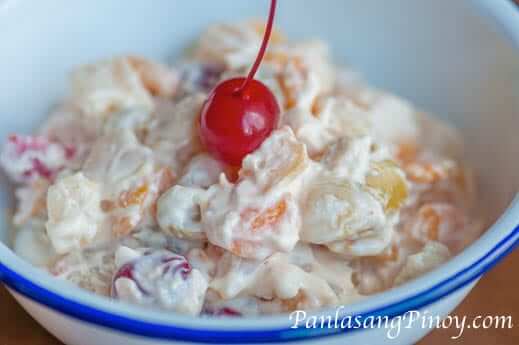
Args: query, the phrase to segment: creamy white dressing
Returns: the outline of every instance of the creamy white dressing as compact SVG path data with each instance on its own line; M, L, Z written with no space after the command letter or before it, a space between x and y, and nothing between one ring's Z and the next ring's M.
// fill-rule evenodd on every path
M475 194L471 175L462 162L460 136L444 124L421 113L404 100L365 85L353 72L333 65L326 45L319 41L289 42L276 31L257 77L274 92L282 110L279 125L257 150L246 156L241 167L229 167L207 153L198 136L198 118L208 90L218 79L244 75L255 56L262 36L260 23L210 25L187 60L197 81L180 70L138 57L119 57L80 67L72 75L71 93L53 113L35 136L12 136L0 156L1 166L16 184L18 204L13 223L18 227L14 248L21 257L85 289L131 303L192 315L235 316L270 314L350 303L414 278L437 267L471 243L480 233L481 225L471 213ZM248 118L248 126L255 126L261 118Z

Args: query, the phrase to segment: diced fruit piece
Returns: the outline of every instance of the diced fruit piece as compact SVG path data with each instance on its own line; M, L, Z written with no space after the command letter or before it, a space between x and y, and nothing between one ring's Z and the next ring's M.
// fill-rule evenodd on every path
M385 209L390 212L398 210L402 206L408 195L408 189L404 174L394 162L385 160L385 161L372 163L371 169L366 177L366 184L377 192L377 196L381 197L385 204Z
M157 221L162 231L167 234L172 235L178 238L191 239L204 239L206 234L202 231L201 220L201 205L205 200L205 191L201 189L175 185L163 194L159 199L157 203Z
M64 254L84 247L93 240L98 231L104 216L101 209L101 195L100 186L87 178L81 173L75 174L61 178L53 185L49 189L47 195L48 220L46 224L47 233L54 248L58 254Z
M66 147L58 143L52 142L47 138L42 136L25 136L14 134L9 137L1 153L0 162L5 171L12 180L19 183L27 183L35 180L41 178L52 181L55 177L65 166L68 161L73 158L75 149Z
M212 185L218 183L219 177L221 173L227 172L228 168L220 161L206 153L202 153L195 156L187 165L184 169L183 176L179 179L178 184L187 187L209 188Z
M277 125L280 111L274 95L264 84L256 80L251 80L245 89L239 92L241 86L245 82L245 78L233 78L220 83L212 92L203 107L200 118L200 133L201 139L211 154L230 165L239 166L245 156L259 147Z
M299 232L301 225L300 211L297 203L292 194L288 193L267 197L259 192L251 185L250 180L240 182L236 185L224 184L215 186L209 190L210 195L203 209L202 226L210 243L230 251L235 255L246 258L263 259L278 251L287 252L293 249L299 238ZM249 198L245 204L239 202L234 195L244 195L244 198ZM245 195L253 189L253 194Z
M242 168L239 173L240 180L251 179L265 192L271 189L287 187L292 182L302 175L309 164L309 159L306 150L305 145L299 142L290 128L286 126L273 132L257 150L245 158Z
M149 189L147 184L143 184L143 185L131 190L123 192L120 196L120 207L127 207L133 205L141 205L146 197Z
M132 65L127 57L121 57L108 60L99 61L93 64L84 65L75 70L72 75L72 96L83 115L95 118L105 118L112 114L125 109L134 108L139 108L150 110L153 108L153 100L150 93L146 88L141 77L141 73Z
M112 297L121 300L128 301L144 305L154 305L169 310L191 315L198 315L201 310L207 288L207 282L201 272L191 267L186 258L166 250L146 251L143 256L121 266L114 275L111 292Z
M320 161L326 168L332 172L335 177L347 178L356 182L363 183L366 175L370 167L370 162L372 159L372 153L373 141L371 137L367 136L362 136L358 137L345 137L340 139L328 147Z
M354 241L367 237L382 235L386 219L381 202L361 185L356 183L351 183L345 179L328 178L317 182L310 187L303 214L303 227L301 235L302 239L308 243L323 244L339 241L348 240Z
M142 57L134 56L130 56L127 58L130 65L137 71L144 86L153 96L172 97L176 92L179 81L179 75L172 69L167 66L148 60Z
M266 226L271 226L277 222L283 216L286 211L287 207L285 199L280 201L273 207L269 208L264 211L256 216L252 222L251 226L253 231L260 229Z
M445 203L434 202L432 203L427 203L420 207L415 217L406 225L406 231L415 239L423 243L431 241L437 241L444 244L453 252L459 252L475 238L479 233L481 227L478 222L471 222L462 209L451 204Z

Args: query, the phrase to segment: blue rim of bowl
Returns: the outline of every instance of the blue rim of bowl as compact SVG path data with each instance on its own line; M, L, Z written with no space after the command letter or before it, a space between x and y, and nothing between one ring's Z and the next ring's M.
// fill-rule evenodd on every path
M346 328L287 328L263 330L244 330L240 331L192 329L184 327L179 327L138 320L104 311L75 301L60 295L32 282L0 262L0 281L15 291L47 307L79 320L110 329L148 338L222 344L281 342L308 340L329 336L353 332L365 328L353 326ZM395 317L404 314L410 310L418 310L435 302L476 280L495 265L519 245L519 223L511 232L486 253L470 265L429 288L416 294L384 306L353 315L344 314L339 317L339 322L344 318L358 318L362 320L368 317L379 316ZM519 46L519 25L512 22L511 14L505 12L510 10L510 4L517 5L513 0L504 0L500 3L494 2L491 6L489 0L476 0L483 14L490 14L501 26L504 31ZM512 15L517 18L518 13Z
M91 307L61 296L34 283L0 263L0 280L10 288L25 296L50 308L77 319L100 326L130 334L156 339L185 341L221 344L254 343L299 341L353 332L365 328L353 326L342 328L289 328L262 330L246 330L240 331L192 329L167 325L161 325L114 314ZM344 314L339 317L339 321L345 318L357 318L362 321L368 317L385 316L390 318L404 314L411 310L418 310L435 302L474 281L490 269L519 245L519 224L510 233L479 259L467 267L437 284L421 292L393 303L358 314Z

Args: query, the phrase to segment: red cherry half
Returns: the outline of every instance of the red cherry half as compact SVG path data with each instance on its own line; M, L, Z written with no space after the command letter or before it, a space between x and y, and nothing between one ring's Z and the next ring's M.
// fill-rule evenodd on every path
M246 78L234 78L222 82L212 91L202 109L200 121L200 132L202 141L210 153L219 159L233 166L239 166L246 155L256 150L278 124L280 109L275 97L266 85L257 80L250 80L245 89L239 91Z

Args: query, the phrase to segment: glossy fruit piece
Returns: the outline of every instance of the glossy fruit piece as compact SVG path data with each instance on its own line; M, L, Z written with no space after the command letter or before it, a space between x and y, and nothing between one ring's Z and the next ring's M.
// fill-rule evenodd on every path
M384 201L386 210L390 212L398 210L402 206L408 195L408 187L403 173L395 162L387 160L385 161L377 162L373 163L370 171L366 177L366 184L377 192L377 195L381 197Z
M256 80L251 80L246 88L240 92L238 91L246 78L234 78L220 83L212 92L202 108L200 123L200 129L201 139L209 152L217 158L231 165L239 166L246 155L258 148L278 124L280 110L275 97L266 85Z

